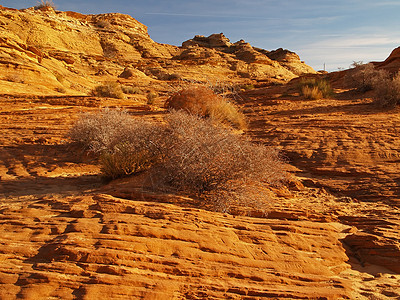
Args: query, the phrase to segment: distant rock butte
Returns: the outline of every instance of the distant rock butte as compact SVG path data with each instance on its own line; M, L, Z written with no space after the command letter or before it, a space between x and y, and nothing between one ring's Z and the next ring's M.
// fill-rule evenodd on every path
M145 26L130 16L116 13L93 15L84 15L79 13L55 11L50 8L36 10L32 8L21 10L10 9L0 6L0 90L4 93L55 94L59 93L78 94L87 94L93 87L106 80L115 80L129 67L131 76L127 78L126 71L121 77L128 80L134 80L140 85L148 85L155 80L159 82L179 78L200 81L215 81L282 80L289 80L304 73L316 73L313 69L305 64L295 53L281 49L269 51L253 47L242 40L232 44L223 34L213 34L208 37L198 36L183 43L181 47L157 43L151 39Z

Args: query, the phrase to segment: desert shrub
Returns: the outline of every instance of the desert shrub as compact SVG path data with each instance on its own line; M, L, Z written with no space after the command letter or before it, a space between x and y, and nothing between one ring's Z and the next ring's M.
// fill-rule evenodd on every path
M156 98L157 100L158 94L157 92L156 92L153 91L149 92L146 96L147 100L147 104L150 105L154 105L155 103Z
M215 191L233 191L233 182L255 181L271 184L277 184L283 180L285 176L282 163L277 150L251 142L243 136L235 134L230 129L218 126L210 120L204 119L198 116L188 114L183 111L170 113L167 119L168 137L169 141L164 160L154 170L154 176L158 178L157 182L161 182L176 189L200 195Z
M56 7L52 0L42 0L33 8L36 10L44 8L49 8L56 9Z
M106 108L94 113L85 113L81 115L70 130L68 136L75 142L79 143L86 149L97 153L111 149L113 145L117 144L117 140L124 140L133 126L134 122L127 112L119 110L113 110Z
M279 185L286 177L284 166L278 151L261 144L255 144L243 136L234 133L231 128L219 127L212 120L189 114L183 111L172 111L167 117L164 123L151 123L140 120L131 119L126 112L106 109L93 114L85 114L81 116L70 131L71 140L81 143L86 148L99 154L99 160L103 174L106 178L116 178L134 174L147 170L147 175L152 188L159 191L179 191L197 197L205 202L215 210L224 211L229 211L232 206L249 206L257 208L263 206L268 194L266 186Z
M116 82L107 82L103 84L98 86L93 89L92 94L99 97L108 97L112 98L123 99L124 98L124 94L122 89L120 85Z
M370 90L374 89L374 85L382 80L388 79L389 75L386 71L382 70L377 70L372 63L364 64L360 62L355 62L352 64L353 68L350 74L349 81L351 86L355 87L358 91L362 92L366 92Z
M164 130L163 126L147 122L140 119L132 119L126 111L116 110L104 109L95 113L91 113L82 114L69 132L69 137L75 142L81 144L83 148L99 154L101 169L105 177L112 179L129 175L140 172L150 167L162 154L164 140L162 136Z
M207 87L199 85L200 86L190 86L183 89L169 98L165 104L167 108L178 110L182 109L192 114L211 118L215 121L233 126L239 129L245 129L247 124L246 123L244 115L236 108L236 106L223 97L215 93L214 91Z
M56 91L60 93L65 94L67 92L65 88L63 87L56 87L55 90Z
M300 80L299 87L301 93L306 99L310 99L315 100L325 98L330 96L333 94L333 90L328 81L324 80L325 79L308 78L304 78Z
M375 92L374 99L374 103L380 106L385 107L394 107L400 103L400 73L398 73L391 79L389 75L382 78L379 78L379 80L375 80L373 84Z
M242 87L245 91L252 90L256 87L252 84L245 84L247 85L243 85Z
M107 29L109 29L111 26L110 22L109 22L105 20L98 20L95 25L100 28Z
M155 163L160 160L163 155L163 127L153 124L140 121L136 121L125 139L120 141L101 153L100 158L101 170L104 176L104 177L112 179L123 177L138 173L148 169Z
M400 74L398 73L391 77L390 73L382 69L376 69L372 63L367 64L353 63L354 68L350 74L350 84L360 92L364 92L372 90L374 91L373 98L373 104L383 107L394 107L400 103Z
M143 94L143 92L139 87L127 86L122 86L121 88L123 92L123 93L128 94Z

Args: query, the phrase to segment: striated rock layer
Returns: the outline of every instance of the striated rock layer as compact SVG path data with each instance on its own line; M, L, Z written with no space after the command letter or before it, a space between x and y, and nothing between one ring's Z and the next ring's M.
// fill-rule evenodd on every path
M311 101L299 97L295 81L285 85L262 86L268 80L285 81L305 72L314 73L292 52L281 49L269 51L253 47L244 41L233 43L222 34L195 37L179 47L157 44L149 38L146 27L129 16L118 14L86 15L70 12L56 12L51 9L18 11L0 7L0 299L7 299L282 299L398 299L400 295L400 232L399 143L400 111L380 111L353 93L336 90L335 98ZM210 212L193 199L181 195L159 194L147 192L137 179L125 179L106 183L102 181L96 158L70 145L65 134L80 112L94 111L101 107L122 107L133 116L160 122L165 112L161 108L166 97L168 84L181 79L200 81L216 80L240 83L260 80L259 87L240 94L237 98L249 120L248 134L255 140L281 148L294 179L287 187L269 189L271 198L264 211L239 209L232 215ZM120 82L125 85L157 90L159 94L153 105L146 104L146 96L142 94L129 95L126 100L86 96L93 86L107 80ZM396 49L386 63L396 62L398 54Z
M299 184L287 189L279 190L272 196L266 215L250 211L248 215L229 215L204 210L192 199L174 195L163 195L144 192L141 186L128 179L106 183L102 182L96 160L65 143L65 133L81 111L94 111L100 106L117 106L126 108L133 116L157 120L161 113L131 100L101 99L90 97L1 97L0 118L0 142L3 146L0 151L0 299L47 299L51 298L74 299L269 299L394 299L400 296L399 254L398 239L400 219L395 207L380 203L359 203L349 198L337 198L326 192L324 188L313 186L306 188ZM267 94L273 95L274 90L261 89L263 99L253 99L253 105L266 104L252 108L251 130L260 140L266 137L255 131L262 121L269 135L274 131L265 122L273 122L275 128L280 130L281 144L294 153L287 135L293 130L291 120L299 122L303 119L290 119L265 112L275 106L268 106ZM312 161L302 164L299 158L290 162L307 172L306 165L313 167ZM296 105L315 105L317 110L319 102L296 102ZM318 132L330 132L331 127L319 125ZM299 152L305 147L296 147ZM303 137L302 143L309 141Z
M55 11L51 8L16 10L0 7L0 87L3 93L66 94L88 94L93 87L104 81L116 81L126 68L132 70L128 77L124 73L125 82L139 86L160 81L166 86L169 80L183 79L201 81L244 81L254 79L270 80L288 80L304 73L316 73L313 69L301 62L296 54L286 51L284 56L290 56L290 60L268 57L268 51L255 48L243 41L233 44L221 34L216 34L209 37L196 37L191 41L183 42L183 48L154 42L148 34L147 27L130 16L116 13L93 15L83 15L78 13Z

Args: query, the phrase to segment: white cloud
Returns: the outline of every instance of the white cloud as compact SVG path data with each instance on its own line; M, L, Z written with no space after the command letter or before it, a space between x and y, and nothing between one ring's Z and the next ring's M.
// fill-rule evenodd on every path
M351 36L338 36L331 38L315 42L310 47L317 48L338 48L342 49L351 48L357 48L389 46L397 43L399 41L395 37L391 36L372 36L368 35L364 36L355 35Z

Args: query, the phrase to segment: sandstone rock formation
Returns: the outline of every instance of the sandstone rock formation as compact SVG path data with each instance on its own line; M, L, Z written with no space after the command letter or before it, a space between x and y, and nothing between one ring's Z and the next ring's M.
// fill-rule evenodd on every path
M220 56L222 51L225 55L225 61L229 61L231 69L237 71L239 76L261 80L267 78L271 77L283 79L291 79L300 75L308 73L316 73L313 69L300 60L297 54L286 50L280 49L270 52L266 50L254 47L242 40L232 44L229 39L221 33L219 34L213 34L207 37L201 36L195 36L194 38L182 43L182 47L189 49L185 51L204 53L212 53L209 49L217 50Z
M232 43L222 34L194 38L180 47L158 44L150 39L145 26L128 16L119 14L83 15L78 13L28 9L21 11L0 7L0 299L316 299L400 299L400 188L398 171L400 167L399 141L400 111L378 111L366 100L342 89L336 89L335 98L310 101L297 96L294 80L284 85L265 84L265 80L275 77L283 82L304 72L314 73L292 52L281 49L269 51L253 47L244 41ZM86 95L92 87L103 81L110 80L165 92L166 85L179 78L202 81L212 78L233 82L260 79L259 87L240 93L240 104L249 121L249 128L245 133L254 140L281 148L293 181L281 187L265 187L271 196L263 211L241 206L231 214L211 212L195 199L182 194L163 194L147 190L139 178L127 178L103 183L96 158L70 144L66 133L81 112L92 112L102 107L119 107L127 110L132 117L161 122L166 112L161 108L166 97L159 99L158 106L146 104L144 94L125 99L99 98ZM397 48L381 66L395 69L399 54Z
M264 213L256 210L240 211L233 215L207 211L192 198L176 195L151 193L143 189L143 184L129 178L105 184L101 179L96 160L65 142L65 134L79 113L92 111L101 106L126 108L134 117L160 119L160 112L147 110L137 101L77 96L1 96L0 117L0 224L0 299L97 299L101 298L166 299L396 299L400 296L400 251L398 235L400 228L399 209L392 203L383 203L376 194L373 202L359 202L354 198L371 188L380 189L385 197L397 192L388 180L396 174L398 162L392 155L392 168L383 164L377 169L373 164L352 152L356 139L366 155L376 147L388 152L394 140L390 138L400 121L398 114L391 116L389 126L385 113L374 115L374 122L357 112L360 104L352 99L344 100L304 101L276 98L286 87L278 87L250 90L243 97L250 122L250 132L255 139L281 147L293 166L292 171L304 183L275 191ZM343 197L335 197L324 189L342 187ZM359 142L379 139L386 136L384 145ZM377 128L361 133L372 124ZM370 173L375 173L374 181L368 180Z
M400 47L394 49L386 60L382 62L378 63L376 63L376 65L378 68L382 68L392 73L395 73L399 71L400 69Z
M93 87L104 81L117 80L126 68L135 71L127 78L125 72L122 78L128 79L133 83L146 85L153 80L162 81L177 78L200 81L240 81L247 78L254 79L266 79L275 78L283 80L291 79L305 72L314 73L314 70L298 60L292 60L291 65L272 60L246 43L232 43L222 34L215 34L208 37L197 36L193 39L183 43L183 47L179 47L156 43L148 36L147 27L128 15L118 14L83 15L78 13L55 11L51 8L16 10L0 7L0 71L0 88L5 93L88 94Z

